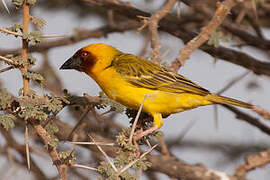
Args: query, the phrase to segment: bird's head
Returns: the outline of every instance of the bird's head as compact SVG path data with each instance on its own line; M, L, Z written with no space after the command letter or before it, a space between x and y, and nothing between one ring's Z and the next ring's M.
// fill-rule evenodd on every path
M121 52L113 47L110 46L105 44L91 44L80 49L70 58L59 68L62 69L74 69L79 71L84 72L90 75L101 71L110 65L115 56L121 53Z

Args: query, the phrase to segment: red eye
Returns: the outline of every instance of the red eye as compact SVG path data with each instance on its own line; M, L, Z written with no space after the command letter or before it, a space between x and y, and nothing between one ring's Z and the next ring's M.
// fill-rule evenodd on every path
M83 58L88 57L86 56L90 53L84 51L84 52L81 53L81 57Z

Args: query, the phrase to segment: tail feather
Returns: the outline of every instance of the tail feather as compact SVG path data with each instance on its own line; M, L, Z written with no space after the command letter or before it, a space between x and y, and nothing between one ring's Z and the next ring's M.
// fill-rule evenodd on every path
M208 100L215 103L220 104L224 104L238 106L245 108L251 109L252 108L252 104L247 103L240 101L230 98L222 96L220 96L216 94L210 94L206 96L207 100Z

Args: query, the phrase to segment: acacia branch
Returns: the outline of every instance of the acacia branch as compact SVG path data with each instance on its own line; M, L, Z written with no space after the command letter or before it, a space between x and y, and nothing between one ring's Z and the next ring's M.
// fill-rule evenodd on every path
M210 36L217 28L223 21L227 15L230 11L238 2L237 0L226 0L220 3L217 3L217 7L218 7L212 19L208 24L209 25L205 26L200 34L188 42L186 46L182 49L180 50L178 55L176 59L172 62L171 67L172 70L176 72L184 63L189 57L192 52L198 48L209 39Z
M4 28L0 28L0 31L5 33L10 34L17 36L23 37L23 34L21 33L19 33L12 31L9 30ZM51 34L47 34L49 35L41 35L41 38L52 38L61 37L65 37L65 35Z
M245 158L245 163L241 165L236 169L235 176L239 177L240 178L245 177L248 172L257 168L261 168L265 167L269 162L270 164L270 150L265 151L258 153L260 154L254 155L250 155Z
M178 0L168 0L165 5L163 5L161 9L160 9L154 14L153 14L147 22L149 29L149 30L151 37L151 46L153 50L152 49L151 58L152 60L158 63L160 63L160 59L161 60L159 56L161 48L161 45L159 41L158 27L159 21L167 15L171 10L174 6L177 1Z
M221 105L224 107L234 113L235 113L237 119L242 120L253 126L257 127L259 129L263 132L267 134L268 135L270 135L270 128L259 121L259 119L253 117L247 114L232 106L226 105Z
M176 158L163 155L146 155L147 159L152 163L150 170L166 174L171 177L182 179L191 180L220 180L221 177L225 177L230 180L245 180L245 178L241 179L235 176L232 176L222 172L218 172L207 168L202 165L191 165L178 160ZM57 137L61 140L65 140L66 136L70 131L73 127L68 124L58 120L54 121L61 130L57 133ZM114 157L116 156L117 147L111 146L103 146L103 149L109 156ZM115 142L111 139L105 138L101 136L91 132L91 136L95 138L98 142L110 143ZM78 141L88 141L87 132L82 128L77 134ZM86 147L95 153L100 153L96 146L90 145L81 145Z
M75 43L91 38L100 38L105 36L111 33L120 32L135 29L139 27L139 23L133 22L126 22L128 23L119 24L116 26L111 27L113 26L106 25L100 28L98 28L94 30L76 30L74 34L68 37L62 38L58 40L44 41L39 44L35 46L30 47L28 52L43 52L52 48L58 47L75 44ZM13 54L19 54L20 49L15 49L11 50L0 50L0 55Z
M208 53L214 57L224 60L251 70L255 73L259 75L263 74L270 76L270 63L262 62L262 61L250 56L245 53L234 50L220 46L217 48L204 44L199 48ZM124 3L117 1L117 3L113 1L107 0L84 0L100 7L113 9L115 13L118 13L128 18L138 21L141 19L137 16L151 17L151 14L140 10L134 7L127 5ZM159 30L166 32L175 36L181 39L186 43L193 38L197 36L197 34L193 32L186 30L179 22L178 18L174 17L170 17L170 19L164 17L160 22L159 26Z
M26 1L24 1L23 8L23 33L28 33L28 27L30 18L29 11L29 6ZM21 53L22 55L22 59L27 63L28 61L27 55L28 49L28 41L26 39L22 39L22 49ZM27 96L29 92L29 79L24 76L23 77L23 92L24 96ZM27 65L25 65L20 69L22 73L26 73L28 69Z
M39 124L33 124L33 126L37 133L42 139L45 145L48 146L48 152L53 161L57 168L59 173L60 177L61 180L66 180L67 178L67 166L66 164L58 163L61 162L61 161L58 154L56 147L56 146L53 147L49 145L52 140L52 138L44 128Z
M16 66L19 65L17 63L10 59L3 56L0 56L0 60L2 60L9 64Z
M0 129L1 133L5 139L6 141L7 146L12 148L21 154L22 157L24 157L26 156L26 152L25 151L26 147L23 145L17 142L10 133L8 133L5 129L1 128ZM35 162L31 160L32 167L32 171L33 171L36 178L40 180L48 180L48 178L46 176L36 164ZM25 166L26 160L24 159L22 166L26 167ZM16 158L15 161L16 163ZM18 161L17 163L19 163Z

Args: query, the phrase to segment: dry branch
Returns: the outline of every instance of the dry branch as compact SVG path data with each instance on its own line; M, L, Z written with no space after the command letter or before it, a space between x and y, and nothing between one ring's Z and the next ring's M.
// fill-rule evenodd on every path
M239 177L240 178L245 177L248 172L255 169L256 168L264 168L269 162L270 164L270 150L265 151L258 153L260 154L254 155L250 155L245 158L245 163L241 165L236 169L235 176Z
M242 120L253 126L258 128L260 130L268 135L270 135L270 128L259 121L259 119L253 117L247 114L232 106L226 105L221 105L224 107L234 113L235 113L237 119Z
M75 43L91 38L100 38L105 36L111 33L120 32L135 29L139 27L139 23L131 22L126 23L120 24L115 27L107 26L107 25L97 29L93 30L77 30L74 34L74 35L56 40L44 41L37 45L29 48L29 52L43 52L50 49L57 47L75 44ZM20 49L6 50L1 50L0 48L0 55L13 54L19 54Z
M262 74L270 76L270 63L264 62L246 54L246 53L241 52L220 46L217 48L205 44L200 47L200 49L208 53L214 57L221 59L226 61L243 67L251 70L258 75ZM128 6L124 3L117 1L117 4L113 1L107 0L86 0L86 1L99 6L112 9L116 12L128 18L138 21L141 19L137 16L151 17L151 14L138 9L131 6ZM160 21L159 30L166 32L175 36L181 39L186 43L196 36L197 34L193 32L187 30L181 26L177 17L170 17L170 19L164 18Z
M46 146L48 146L48 152L53 161L53 162L56 166L58 170L60 177L61 180L66 180L67 178L67 166L66 164L58 163L61 162L55 145L55 147L52 147L49 145L52 141L51 137L52 138L44 128L39 124L33 124L33 126L37 133L41 138Z
M159 21L167 15L171 10L174 6L177 1L178 0L167 0L167 2L155 13L151 16L149 20L146 21L147 26L148 25L151 38L151 48L152 46L151 59L155 62L160 63L161 59L159 56L160 54L161 47L162 47L159 41L158 27Z
M176 59L172 62L171 67L172 71L177 71L184 63L189 57L192 52L197 49L204 43L208 40L210 36L217 28L223 21L232 8L237 4L237 0L226 0L220 3L217 3L217 7L218 7L212 19L207 26L205 26L200 34L188 42L186 46L182 49L180 50L178 55Z
M147 159L153 164L149 169L166 174L169 176L181 179L192 180L220 180L221 175L228 178L230 180L245 180L245 178L243 179L220 172L218 172L209 169L201 165L190 165L181 161L177 160L176 158L162 155L147 155ZM66 123L57 120L56 123L62 131L59 131L57 134L58 138L61 140L65 139L66 135L73 127ZM110 146L103 146L102 149L110 156L115 157L116 153L116 147ZM100 142L109 143L113 142L113 140L102 137L94 133L91 133L91 136ZM88 141L87 132L83 131L78 132L78 141ZM93 152L100 153L96 147L92 145L82 145L87 147L89 149Z

